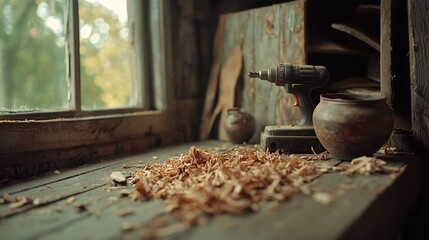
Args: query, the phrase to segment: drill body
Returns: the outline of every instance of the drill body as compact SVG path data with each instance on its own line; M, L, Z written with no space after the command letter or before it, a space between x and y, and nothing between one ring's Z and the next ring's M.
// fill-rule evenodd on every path
M276 66L272 66L267 69L262 70L258 72L250 72L249 77L254 78L259 78L273 83L279 86L283 86L287 92L294 96L294 105L299 107L302 119L298 126L312 126L312 116L314 108L314 105L311 99L311 93L314 89L323 87L327 85L329 77L329 74L325 66L302 65L284 64L280 64Z

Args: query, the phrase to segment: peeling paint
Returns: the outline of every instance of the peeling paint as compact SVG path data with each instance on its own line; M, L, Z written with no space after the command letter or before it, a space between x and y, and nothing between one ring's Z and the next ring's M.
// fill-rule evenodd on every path
M304 17L304 7L305 1L295 1L291 2L235 13L225 15L225 32L222 61L225 62L227 51L239 41L243 44L243 72L242 77L243 85L242 94L243 110L253 114L257 122L256 131L251 142L259 142L260 133L262 132L266 125L280 124L285 125L295 124L300 121L299 109L293 105L293 99L291 95L286 93L282 86L277 86L269 82L251 79L247 77L247 72L263 69L281 62L297 64L305 64Z

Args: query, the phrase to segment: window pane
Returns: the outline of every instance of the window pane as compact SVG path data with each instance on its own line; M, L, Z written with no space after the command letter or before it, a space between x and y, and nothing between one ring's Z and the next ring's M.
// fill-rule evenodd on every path
M64 18L64 2L60 0L35 0L16 1L0 0L0 113L8 112L61 109L68 108L68 90L66 78L65 37Z
M98 109L128 107L135 106L134 99L130 63L130 50L129 31L127 9L127 0L79 0L80 41L81 69L81 87L82 91L81 95L82 109Z

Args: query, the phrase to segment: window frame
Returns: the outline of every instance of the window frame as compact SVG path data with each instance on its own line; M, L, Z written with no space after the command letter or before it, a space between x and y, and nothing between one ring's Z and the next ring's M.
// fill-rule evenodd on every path
M153 78L152 82L148 80L154 75L153 71L165 73L165 64L163 60L167 57L163 47L165 42L163 38L163 19L166 15L164 13L167 1L160 1L148 0L144 1L136 0L127 0L128 10L130 24L130 42L133 46L131 53L132 74L132 79L135 91L136 101L137 107L128 107L101 109L87 110L82 110L81 97L80 46L79 8L78 1L65 1L67 10L65 23L67 28L66 39L66 55L68 55L67 64L68 69L67 80L70 87L69 91L70 97L69 104L69 109L51 110L28 111L8 113L0 113L0 120L40 120L58 118L72 118L104 116L131 113L145 112L149 110L150 114L157 110L163 110L167 108L165 99L166 95L166 89L165 74L159 74ZM148 36L159 40L155 46L149 46L149 42L155 41L148 41ZM154 51L156 48L161 57L157 59L152 58L150 51ZM147 14L139 14L139 10L143 11ZM158 15L150 13L155 11ZM142 54L135 54L138 52Z
M155 60L151 58L150 61L140 61L141 66L139 75L145 90L144 98L148 100L151 95L157 97L151 97L142 108L134 108L82 111L80 107L80 91L74 91L75 95L71 95L72 103L78 104L73 110L44 112L19 113L0 115L0 169L26 164L44 161L48 158L55 158L59 161L80 158L83 153L79 149L86 149L93 152L91 159L125 153L140 151L161 144L168 144L172 142L171 132L180 124L174 116L176 116L177 103L174 98L174 89L169 83L173 82L171 40L163 37L171 33L169 21L170 4L168 0L127 0L135 3L134 11L149 18L148 25L144 24L137 31L134 22L132 37L139 37L150 32L153 36L155 34L159 40L156 46L149 46L147 39L138 47L143 54L143 58L147 60L149 50L159 54ZM67 36L74 38L74 44L69 46L71 55L70 62L71 69L70 74L71 88L80 89L79 80L79 64L78 45L79 35L75 32L80 30L78 24L69 22L69 26L74 33ZM69 8L69 13L76 17L77 1L66 1L72 4ZM150 11L157 6L158 11ZM141 10L151 15L141 14ZM151 77L154 81L148 81ZM78 18L74 18L78 23Z

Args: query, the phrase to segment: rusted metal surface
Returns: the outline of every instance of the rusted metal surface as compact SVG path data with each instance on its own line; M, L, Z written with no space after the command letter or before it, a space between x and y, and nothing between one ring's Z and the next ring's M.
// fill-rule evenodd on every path
M225 29L222 53L222 64L226 61L227 53L237 44L241 44L243 51L243 73L265 68L283 62L298 64L305 64L305 33L304 29L305 19L305 1L294 1L286 3L229 14L221 16L225 21ZM246 73L242 75L239 81L243 81L242 88L237 90L242 97L235 105L241 107L245 111L250 113L256 118L256 130L251 142L259 142L260 134L266 125L283 124L283 125L296 124L301 120L298 109L292 104L294 103L292 95L286 93L283 87L278 87L267 82L251 80Z

